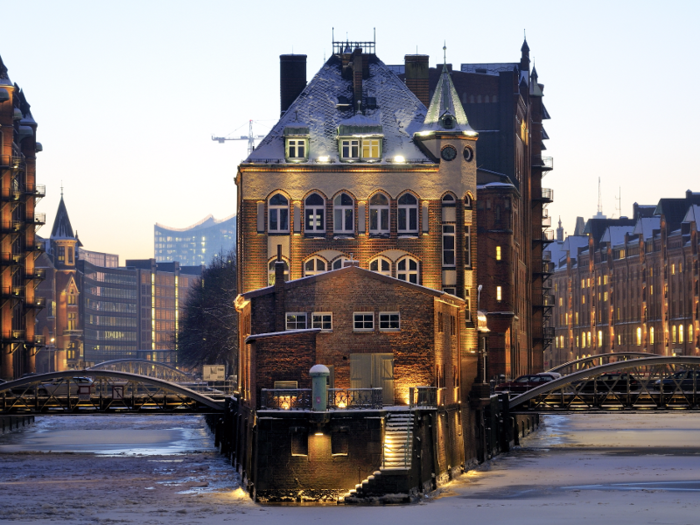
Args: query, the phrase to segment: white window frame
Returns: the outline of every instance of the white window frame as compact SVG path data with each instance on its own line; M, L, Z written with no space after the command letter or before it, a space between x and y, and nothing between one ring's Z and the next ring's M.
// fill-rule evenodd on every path
M396 277L399 279L416 284L420 284L420 262L416 259L410 256L405 256L397 261L396 272ZM410 266L412 262L416 265L416 269L411 269ZM405 263L405 269L401 269L402 263ZM410 277L415 277L415 280Z
M442 267L456 267L456 228L454 224L444 224L442 227ZM447 245L451 242L451 248Z
M323 331L329 332L333 330L333 319L332 312L313 312L312 317L311 328L319 328ZM328 328L323 326L328 323Z
M268 199L268 233L288 233L290 225L290 212L289 199L281 193L277 192ZM286 200L286 204L271 204L273 199L278 196ZM281 218L286 215L286 228L281 228L282 222ZM273 228L273 216L277 224L277 228Z
M390 200L388 196L382 192L378 192L369 199L369 231L371 235L390 234ZM372 200L381 196L386 200L386 204L373 204Z
M370 332L374 331L374 312L353 312L353 332ZM362 324L362 328L357 326L358 322Z
M393 332L400 331L401 325L400 312L379 312L379 330L383 332ZM397 326L392 326L390 325L396 321ZM392 318L395 317L395 320Z
M278 259L274 258L268 264L268 286L273 286L275 283L275 278L276 274L275 269L275 264ZM282 261L285 265L284 278L285 282L289 280L289 266L288 261L284 260Z
M416 196L409 192L408 192L401 195L398 200L397 223L397 232L400 234L417 234L419 226L419 215L418 217L419 200ZM415 199L415 203L401 203L402 199L406 199L408 197ZM412 218L415 222L415 227L411 228ZM404 222L403 227L402 226L402 221Z
M391 277L392 275L392 261L386 257L382 256L378 256L370 260L369 267L370 271L383 275ZM373 269L372 266L375 262L377 265L377 269ZM387 265L389 269L383 269L382 266Z
M285 312L285 327L286 331L293 330L307 329L307 314L303 312ZM303 326L299 328L299 324L303 321Z
M381 138L363 138L362 143L361 156L363 160L379 160L381 157Z
M304 199L304 233L310 235L325 234L326 230L326 222L325 218L326 214L326 200L322 195L317 192L313 192ZM322 204L307 204L307 200L314 196L318 196L322 201ZM312 223L310 226L309 222L310 217Z
M355 201L353 197L346 192L341 192L333 198L333 221L334 233L343 234L354 234L355 230ZM351 204L342 204L342 200L343 196L347 196L352 202ZM347 228L348 216L350 219L350 228Z
M308 156L308 139L300 138L287 138L287 158L291 160L305 160Z
M360 139L354 138L344 138L340 140L340 151L341 159L347 161L359 160L360 158L361 146Z
M313 256L303 262L303 270L304 276L311 276L320 274L328 271L329 263L324 258L317 256ZM313 267L311 270L307 269L307 265L311 262ZM322 263L325 269L319 269L319 263Z

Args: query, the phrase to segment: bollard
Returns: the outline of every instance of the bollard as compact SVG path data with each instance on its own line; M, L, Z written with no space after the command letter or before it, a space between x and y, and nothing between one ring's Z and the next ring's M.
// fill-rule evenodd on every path
M328 394L327 387L327 382L330 372L326 366L319 364L312 366L309 372L312 382L312 411L326 411Z

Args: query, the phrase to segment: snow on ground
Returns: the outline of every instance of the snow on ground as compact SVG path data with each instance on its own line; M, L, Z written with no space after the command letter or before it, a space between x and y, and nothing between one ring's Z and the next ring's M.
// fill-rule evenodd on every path
M342 525L360 522L409 525L451 520L458 523L537 524L696 524L700 519L700 414L679 412L656 414L611 414L544 417L545 426L514 452L496 458L474 471L468 472L419 504L378 507L318 507L261 506L252 503L238 485L238 480L224 458L217 455L199 417L188 416L153 418L46 418L24 432L0 437L0 521L39 524L57 523L222 524L230 522L296 525L326 522ZM98 442L94 454L85 452L91 439ZM60 443L60 450L79 449L80 453L55 451ZM137 430L125 435L125 428Z

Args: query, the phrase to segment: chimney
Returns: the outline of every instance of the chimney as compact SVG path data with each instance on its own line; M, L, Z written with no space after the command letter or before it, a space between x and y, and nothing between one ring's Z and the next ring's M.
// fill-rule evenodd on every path
M353 102L355 113L362 113L362 97L363 89L362 91L363 79L363 60L362 49L356 48L353 53L352 60Z
M283 114L302 92L306 85L306 63L307 55L280 55L280 84L281 106L281 113Z
M286 295L284 275L285 265L282 256L282 246L277 244L277 259L275 263L275 281L274 285L275 301L275 331L284 331L286 328Z
M427 108L430 104L429 87L429 55L405 55L405 81L406 85Z

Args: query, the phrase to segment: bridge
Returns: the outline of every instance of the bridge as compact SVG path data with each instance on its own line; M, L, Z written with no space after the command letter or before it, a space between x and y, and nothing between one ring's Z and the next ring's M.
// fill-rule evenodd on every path
M589 367L591 360L602 357L586 358L585 368L539 386L509 400L509 409L514 412L577 412L615 410L645 410L700 409L700 357L681 356L677 357L650 356L646 356Z
M217 413L224 410L226 402L221 392L198 392L186 386L157 378L127 372L94 369L56 372L32 376L0 384L0 415L15 414L27 415L34 414L50 415L107 413L111 414L132 413L146 414L181 413Z
M182 383L193 382L194 378L189 374L180 370L173 366L165 363L151 361L143 359L117 359L100 363L86 369L86 371L99 370L109 370L123 372L156 378L175 383Z
M643 352L618 352L616 353L606 353L570 361L550 369L546 372L555 372L563 375L567 375L580 370L588 369L608 363L642 358L657 357L657 355Z

